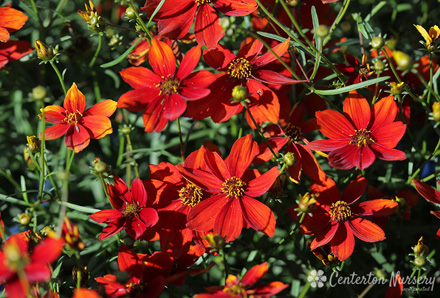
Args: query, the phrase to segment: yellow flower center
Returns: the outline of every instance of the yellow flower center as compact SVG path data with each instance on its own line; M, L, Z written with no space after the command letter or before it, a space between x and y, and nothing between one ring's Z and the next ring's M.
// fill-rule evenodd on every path
M285 135L293 142L296 143L300 140L301 133L301 129L299 126L295 126L289 123L284 130Z
M369 72L368 68L364 67L363 67L359 69L359 76L367 76Z
M78 109L76 113L69 113L66 109L66 118L65 116L64 121L71 125L77 125L80 119L82 118L83 114L78 111Z
M164 94L168 95L170 94L174 94L178 93L178 89L181 81L175 78L165 78L157 85L155 86L157 87L161 88L160 89L159 95Z
M191 183L188 183L184 188L183 186L179 192L179 197L184 205L192 207L196 206L201 200L202 196L202 192L200 188Z
M231 286L232 287L226 287L222 290L233 297L244 297L244 298L248 297L246 293L244 292L246 291L244 287L239 282L239 284Z
M336 221L342 222L352 215L351 209L345 201L337 201L331 205L329 213L331 218L331 220Z
M355 130L355 134L353 135L349 135L352 139L349 144L355 144L359 147L367 146L375 142L371 135L371 131L365 129L361 129L359 130Z
M207 3L211 3L211 0L195 0L195 4L196 2L197 6L200 6Z
M227 74L231 77L229 78L240 79L245 79L251 76L251 67L250 63L247 59L243 58L234 58L230 63L228 67Z
M221 189L222 193L223 193L227 194L227 198L239 198L243 196L245 191L244 190L244 186L247 184L240 179L241 178L237 178L234 176L229 179L228 179L222 184L223 186Z
M138 215L138 214L140 211L140 207L135 203L127 203L125 208L122 212L122 215L125 217L132 217Z

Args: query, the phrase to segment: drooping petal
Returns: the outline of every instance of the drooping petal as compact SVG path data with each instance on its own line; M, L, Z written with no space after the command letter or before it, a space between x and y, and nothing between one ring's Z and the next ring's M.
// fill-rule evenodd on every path
M371 110L369 105L366 99L362 97L360 98L347 97L344 102L343 107L343 111L353 122L355 128L359 130L360 129L366 129L370 121Z
M124 202L131 202L131 196L127 186L125 182L119 177L115 175L114 176L114 185L108 184L107 183L107 187L110 198L110 202L114 209L121 209L123 206Z
M272 211L269 207L257 200L244 195L240 201L244 219L245 219L249 226L256 230L261 232L270 237L274 235L275 231L276 221L274 215Z
M146 207L147 199L147 193L143 183L142 182L139 178L135 178L137 179L134 179L130 189L131 196L132 198L131 202L135 202L137 203L139 207Z
M235 199L230 199L219 211L216 217L214 224L214 233L219 234L229 242L235 240L240 235L243 228L243 216L239 200Z
M117 107L126 109L132 112L136 112L147 109L149 103L155 101L159 97L160 89L155 87L147 87L145 88L132 90L125 93L119 98L118 102Z
M428 185L428 184L417 179L413 179L412 182L413 182L418 193L424 198L430 202L434 204L440 205L440 192Z
M208 4L202 4L199 8L197 13L194 27L194 31L197 42L202 46L206 46L208 49L215 49L219 41L224 35L223 28L220 24L220 19L214 8Z
M273 168L266 172L262 175L248 182L245 190L245 194L248 196L253 197L258 197L266 193L270 188L280 173L279 169L277 167L273 167Z
M246 273L241 280L241 284L248 286L252 285L258 282L266 274L268 270L268 266L267 262L264 262L264 263L257 265L253 267L248 271Z
M163 130L168 123L168 119L161 117L163 109L161 103L165 96L161 95L148 104L147 108L143 114L143 119L145 131L150 133L154 131L159 132Z
M144 67L128 67L130 68L123 69L120 74L124 81L130 85L134 89L141 89L147 87L154 87L158 85L162 80L159 75L156 74L150 70Z
M279 281L275 281L267 284L262 285L258 285L251 288L252 294L256 297L271 297L279 293L288 287L290 286Z
M328 156L330 166L340 169L350 169L354 167L357 167L362 169L367 167L373 163L375 158L375 154L367 147L358 147L355 145L347 145L347 146L340 148L330 152Z
M194 69L197 65L200 59L201 55L201 46L199 45L190 49L185 55L181 63L177 72L176 77L181 80L185 79Z
M49 127L45 129L45 140L54 140L59 138L63 136L70 128L70 124L65 123L62 123ZM41 134L40 137L41 139Z
M307 82L307 80L298 80L292 79L282 75L277 72L269 70L258 69L253 71L252 72L252 76L255 80L268 84L282 84L284 85L295 84L303 82Z
M327 137L331 139L345 139L350 138L350 135L354 135L355 129L351 123L344 116L337 112L332 110L327 110L323 111L318 111L315 113L317 120L317 122L320 127L320 131Z
M65 141L65 145L76 153L80 152L88 146L90 142L90 134L88 130L83 126L79 124L74 126L70 126L69 130L66 132Z
M225 194L221 193L213 196L207 199L202 201L193 208L190 211L187 217L188 221L187 223L187 227L193 230L198 231L211 231L214 227L215 220L218 214L222 207L226 204L228 200Z
M371 200L359 203L358 205L350 207L353 213L358 215L365 216L382 217L391 215L396 211L394 210L398 207L398 203L392 200L384 199L374 199L376 200Z
M356 217L357 218L352 218L347 221L349 226L351 230L355 236L363 241L372 243L386 239L385 238L385 234L383 230L378 226L372 222L368 220L362 218Z
M95 139L99 139L113 132L110 119L108 117L100 115L94 115L92 116L86 116L81 119L81 123L88 131L90 135L90 138Z
M261 56L257 57L253 60L252 59L251 64L255 69L264 66L277 59L275 55L270 51L267 52ZM281 57L287 52L289 46L290 38L287 39L287 40L279 44L272 48L273 52L277 54L280 58Z
M362 195L366 191L367 185L367 179L360 175L354 180L350 181L350 182L345 189L342 195L342 200L346 202L350 205L357 201Z
M241 178L243 174L248 168L259 151L257 143L252 139L252 135L250 134L237 140L233 145L231 151L229 155L225 160L225 162L229 171L230 175L239 178Z
M355 242L354 238L353 233L349 227L347 222L339 224L339 227L332 240L330 244L331 249L335 256L338 260L343 261L350 257L354 250Z
M307 176L308 176L313 180L317 181L321 181L325 180L326 175L316 158L309 148L306 147L301 144L295 144L297 145L292 145L293 149L294 147L300 155L301 157L301 164L302 168Z
M386 148L378 143L374 143L370 145L371 148L374 152L377 157L377 158L385 160L402 160L406 159L406 155L405 152L395 149Z
M85 108L86 102L85 96L83 94L77 87L75 83L73 83L71 87L67 92L64 102L64 108L70 113L76 113L78 112L83 113Z
M161 41L155 39L151 39L151 45L149 55L149 62L153 69L155 73L163 78L167 78L175 74L176 67L176 60L173 51L169 45Z
M269 160L273 157L273 155L271 151L265 142L259 144L259 153L254 159L252 163L255 164L260 164ZM288 141L288 139L284 137L273 137L267 140L270 146L275 153L277 153ZM278 126L276 125L276 127L280 127Z
M98 103L94 105L85 111L83 115L85 116L98 115L109 117L116 111L117 106L117 102L114 101L109 99L110 100L105 100Z
M44 108L44 116L46 121L52 123L61 123L66 122L66 111L63 107L56 105L51 105Z
M329 222L325 228L320 232L319 233L312 242L310 247L312 251L313 250L330 242L331 241L338 230L340 225L341 226L344 224L339 224L338 222L334 223L335 222Z
M195 1L188 1L189 6L174 14L177 17L171 17L162 19L158 21L158 26L160 34L168 37L169 38L174 40L183 38L188 32L192 25L194 18L196 14L197 8ZM174 1L170 3L175 3Z
M121 231L124 227L126 220L122 217L117 220L113 222L108 223L108 225L104 228L99 237L100 242L101 241L110 237L116 234Z
M219 11L227 15L232 16L243 16L251 14L254 11L258 8L258 6L255 0L249 0L245 1L239 0L215 0L211 2Z
M237 53L237 58L244 58L249 61L250 61L255 57L260 54L261 51L264 46L262 42L257 39L250 38L246 38L242 43L238 55Z

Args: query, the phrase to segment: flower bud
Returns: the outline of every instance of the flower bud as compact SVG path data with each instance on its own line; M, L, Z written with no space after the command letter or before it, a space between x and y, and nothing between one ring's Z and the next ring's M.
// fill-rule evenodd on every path
M413 252L417 255L422 255L426 256L429 252L429 248L423 242L423 236L418 240L418 244L413 248Z
M295 157L294 153L291 152L287 152L283 157L283 161L286 165L290 167L291 166L295 163Z
M124 125L121 129L121 133L124 134L130 134L131 130L131 127L127 125Z
M108 171L108 168L106 163L102 162L99 158L95 158L94 161L94 168L96 173L100 174Z
M329 30L328 26L324 25L319 25L319 26L316 30L316 32L315 32L317 36L323 38L327 36L329 32Z
M301 2L298 0L286 0L285 2L290 6L294 7L299 6L297 5Z
M26 226L29 224L31 218L29 214L25 213L23 213L19 215L19 219L18 220L21 225Z
M37 55L38 57L45 62L50 61L54 56L53 48L51 46L47 47L44 43L38 40L37 39L34 43L35 49L36 47Z
M404 82L397 83L395 82L390 82L391 87L390 91L392 95L399 95L401 94L403 90Z
M34 170L36 169L36 166L34 162L30 156L29 152L29 148L28 147L24 147L24 159L27 164L27 167L28 165L29 169Z
M414 262L413 262L415 266L419 267L423 267L425 265L426 261L424 257L418 256L414 259Z
M137 8L130 6L126 8L125 14L127 18L131 20L135 20L137 18L135 9Z
M432 106L432 114L435 121L436 119L436 121L440 122L440 102L434 102Z
M316 198L320 195L318 194L311 194L307 192L307 193L302 196L300 194L299 199L298 209L302 212L305 213L305 212L309 212L310 210L316 202Z
M47 226L42 229L41 230L41 234L44 236L52 238L56 238L56 233L51 227Z
M32 89L32 97L37 101L41 101L46 97L47 93L46 89L42 86L38 86Z
M224 246L225 242L223 237L221 235L217 234L210 233L201 237L208 242L211 248L216 249L220 249Z
M381 71L385 70L385 63L381 60L375 60L373 64L376 71L378 73L383 72Z
M401 70L408 70L412 67L413 63L412 59L410 56L403 52L399 51L393 51L393 56L396 63Z
M241 102L247 99L248 96L247 89L248 88L238 85L234 87L232 91L233 102Z
M385 44L383 38L379 36L376 37L375 37L371 40L370 44L374 50L380 50L384 45Z
M27 136L27 140L28 144L27 144L30 151L34 153L34 152L38 152L40 150L41 142L36 136Z

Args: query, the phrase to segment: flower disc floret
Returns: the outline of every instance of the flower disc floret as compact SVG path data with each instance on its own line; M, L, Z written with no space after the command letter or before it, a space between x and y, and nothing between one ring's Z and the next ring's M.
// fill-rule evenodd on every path
M211 0L195 0L195 4L196 2L197 6L200 6L204 4L211 3Z
M347 202L343 201L337 201L330 206L330 210L329 212L331 219L331 220L341 222L345 221L352 215L351 208L349 207Z
M359 147L367 146L375 142L371 135L371 131L366 129L358 129L360 130L355 130L355 134L349 136L353 139L350 142L350 144L355 144Z
M223 185L221 191L226 194L228 198L239 198L243 196L245 191L244 190L244 186L246 186L246 183L241 180L241 179L234 176L225 181L222 185Z
M181 81L175 78L165 78L156 86L160 88L160 90L159 95L164 94L168 95L172 94L176 94L178 93L178 89Z
M184 188L183 186L179 192L179 197L184 205L192 207L196 206L201 200L202 198L202 192L200 188L191 183L188 183Z
M243 58L234 58L230 63L228 67L227 74L228 74L230 78L239 79L246 79L250 77L251 75L251 65L249 61L247 59Z
M125 208L123 209L122 214L125 217L130 217L137 216L140 210L140 208L138 205L138 204L131 202L133 203L127 203Z
M290 123L288 123L286 127L285 129L284 127L284 132L285 134L291 141L296 143L297 142L300 140L301 132L302 134L301 129L299 126L293 125Z

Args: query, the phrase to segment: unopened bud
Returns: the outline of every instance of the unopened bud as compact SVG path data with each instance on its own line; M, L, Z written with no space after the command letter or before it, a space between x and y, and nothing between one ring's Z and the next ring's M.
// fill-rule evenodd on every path
M380 50L384 45L384 41L382 37L376 36L378 37L374 37L371 41L370 44L374 50Z
M414 262L413 262L415 266L419 267L423 267L424 266L426 262L425 258L421 256L417 256L414 260Z
M47 237L54 238L56 237L56 233L51 227L47 226L42 229L41 228L41 233L42 235Z
M399 95L401 94L403 90L404 82L397 83L395 82L390 82L391 87L390 91L392 95Z
M374 60L373 66L374 64L374 68L376 71L378 73L383 72L381 71L385 70L385 63L381 60L376 60L375 62Z
M29 224L31 218L29 214L25 213L23 213L19 215L19 219L18 220L21 225L26 226Z
M324 25L319 25L319 26L316 30L316 32L315 32L317 36L322 38L327 36L329 32L329 30L328 26Z
M412 66L413 62L410 56L403 52L399 51L393 51L393 56L395 61L399 68L400 69L406 71L404 70L409 70Z
M429 248L423 242L423 236L418 240L418 244L413 248L413 252L417 255L422 255L426 256L429 252Z
M121 133L125 134L127 134L125 135L130 134L131 130L131 127L126 125L124 125L121 129Z
M41 101L46 97L47 93L46 89L42 86L38 86L32 89L32 97L37 101Z
M241 102L248 98L247 88L239 85L238 85L233 88L232 93L233 101L236 102Z
M41 142L36 136L27 136L27 142L28 147L31 152L36 152L40 150Z
M107 172L108 168L106 163L102 162L99 158L95 158L94 161L94 168L96 172L96 173L100 174L101 173Z
M46 61L50 61L54 56L53 48L51 46L47 47L44 43L38 40L37 39L34 43L37 53L37 55L41 60Z
M298 209L302 212L309 212L312 206L317 202L316 199L319 195L320 194L311 194L307 192L307 193L302 196L300 194L299 199Z
M283 161L286 165L290 167L291 166L295 163L295 157L294 153L291 152L287 152L283 157Z
M137 18L135 8L136 10L136 8L129 6L131 7L127 7L125 13L126 17L131 20L135 20Z
M434 102L432 106L432 111L433 117L436 121L440 122L440 102Z

